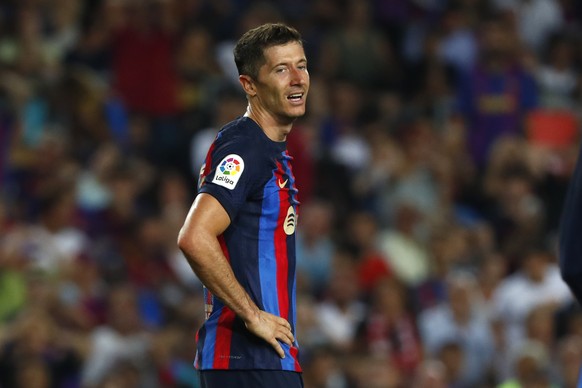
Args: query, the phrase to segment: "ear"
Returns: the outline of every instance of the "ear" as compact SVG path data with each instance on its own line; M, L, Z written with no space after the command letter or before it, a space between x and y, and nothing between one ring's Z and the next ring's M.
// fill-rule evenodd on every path
M239 77L239 81L242 87L246 94L252 97L256 95L256 87L254 81L250 76L246 75L240 75Z

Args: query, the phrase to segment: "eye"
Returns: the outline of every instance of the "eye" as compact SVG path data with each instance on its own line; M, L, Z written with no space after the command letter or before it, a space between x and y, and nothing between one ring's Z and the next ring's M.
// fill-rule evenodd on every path
M279 67L281 68L276 68L275 72L278 73L282 73L287 69L284 67Z

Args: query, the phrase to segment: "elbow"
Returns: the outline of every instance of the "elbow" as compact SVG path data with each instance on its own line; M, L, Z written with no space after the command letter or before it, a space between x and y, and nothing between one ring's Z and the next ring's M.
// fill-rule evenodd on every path
M194 234L190 231L182 227L178 235L177 241L177 245L180 250L188 257L192 257L197 250L196 239L193 238Z
M184 229L184 227L182 227L179 232L177 239L177 245L179 249L183 252L187 249L188 245L189 245L188 236Z
M205 239L203 231L191 228L182 227L178 235L177 242L178 247L191 265L196 265L205 257L204 253L206 244L204 242Z

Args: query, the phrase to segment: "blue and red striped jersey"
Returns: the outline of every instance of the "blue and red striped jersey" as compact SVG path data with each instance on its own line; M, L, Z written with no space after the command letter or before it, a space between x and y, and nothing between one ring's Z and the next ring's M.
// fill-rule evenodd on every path
M260 309L279 316L289 321L294 335L296 330L295 233L299 203L291 164L292 158L287 151L285 142L275 142L269 139L255 122L247 117L241 117L230 123L221 130L210 148L200 175L199 193L207 193L216 198L228 213L231 223L219 239L223 252L228 260L237 279ZM197 334L197 351L195 366L199 369L262 369L300 371L297 342L292 346L281 343L286 356L282 360L270 345L247 330L242 320L218 299L205 289L207 319Z

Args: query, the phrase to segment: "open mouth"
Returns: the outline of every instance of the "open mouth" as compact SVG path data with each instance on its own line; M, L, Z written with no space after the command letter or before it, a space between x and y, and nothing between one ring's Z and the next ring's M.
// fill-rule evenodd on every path
M300 102L302 99L304 95L304 93L293 93L288 96L287 99L293 102Z

